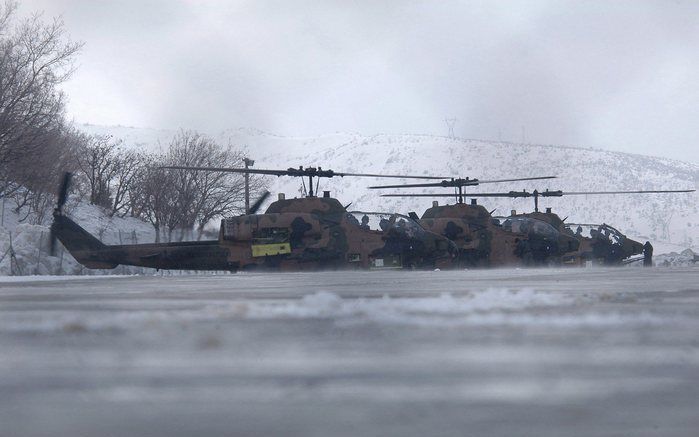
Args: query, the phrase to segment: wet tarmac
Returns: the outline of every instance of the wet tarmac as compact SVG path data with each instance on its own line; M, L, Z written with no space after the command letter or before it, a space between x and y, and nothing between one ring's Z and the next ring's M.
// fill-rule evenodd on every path
M81 278L0 279L0 436L147 436L236 435L333 436L383 435L418 436L696 436L699 422L699 268L624 268L408 272L401 271Z

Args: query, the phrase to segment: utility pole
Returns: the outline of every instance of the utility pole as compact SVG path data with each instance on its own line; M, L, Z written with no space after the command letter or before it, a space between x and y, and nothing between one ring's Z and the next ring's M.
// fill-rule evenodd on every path
M455 118L445 118L445 123L447 124L448 130L448 137L451 139L456 139L454 130L455 124L458 120Z
M245 187L245 213L249 215L250 207L249 183L249 173L246 172L244 175ZM255 161L247 158L243 159L245 165L245 169L248 169L249 167L254 165Z

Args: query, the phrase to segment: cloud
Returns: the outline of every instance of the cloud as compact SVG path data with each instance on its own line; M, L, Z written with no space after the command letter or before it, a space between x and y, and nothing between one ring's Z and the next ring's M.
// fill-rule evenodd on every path
M699 87L694 79L699 76L699 3L691 1L661 2L515 1L506 2L414 1L405 2L217 1L131 1L107 2L31 0L23 3L23 11L45 9L48 16L62 14L73 37L87 42L77 74L65 87L71 99L69 110L80 121L160 127L186 127L214 131L230 127L251 126L283 134L308 135L339 131L446 133L445 117L457 117L456 133L465 137L520 141L523 132L530 142L583 145L698 160Z

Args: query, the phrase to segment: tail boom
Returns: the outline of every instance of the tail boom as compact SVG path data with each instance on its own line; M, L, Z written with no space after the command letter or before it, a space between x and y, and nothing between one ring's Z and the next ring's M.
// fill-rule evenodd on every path
M114 269L118 264L103 257L102 253L108 247L69 218L61 214L55 214L52 226L51 231L78 262L86 267L93 269Z
M78 262L88 268L93 269L112 269L120 265L128 265L159 269L210 270L219 270L234 271L238 269L238 264L229 261L229 251L220 245L218 240L190 242L120 245L106 245L69 218L60 214L55 214L51 231Z

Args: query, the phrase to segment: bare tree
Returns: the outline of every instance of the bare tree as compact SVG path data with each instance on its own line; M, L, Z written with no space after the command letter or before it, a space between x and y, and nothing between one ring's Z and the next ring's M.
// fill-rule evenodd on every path
M64 123L64 96L58 87L72 72L72 61L82 44L68 41L62 21L56 19L45 24L40 13L18 23L14 21L18 4L16 1L6 1L0 5L0 196L9 197L15 202L17 211L22 221L29 219L36 223L44 222L53 206L56 182L62 170L70 167L72 159L71 139L73 132Z
M17 7L17 2L7 0L0 8L0 170L4 175L9 165L27 156L35 156L48 146L56 131L61 129L63 124L65 96L57 87L68 78L72 72L72 60L81 47L81 43L67 42L63 21L56 19L44 24L40 14L35 14L12 29L11 23Z
M182 215L179 226L188 229L196 228L199 239L206 224L218 217L242 212L244 199L244 181L242 175L234 173L179 170L174 170L175 186L178 193L177 203ZM243 154L229 146L222 146L210 138L195 132L183 131L171 142L166 159L169 165L204 167L242 167ZM253 178L253 187L258 189L258 178Z
M162 170L159 166L167 165L209 167L237 167L242 165L242 153L229 146L223 147L211 139L195 132L183 131L173 139L165 156L149 156L142 172L128 188L132 214L146 218L154 227L159 237L163 230L167 230L168 240L172 240L173 231L179 228L181 240L185 231L196 230L199 239L205 226L214 219L242 212L244 208L244 183L241 174L222 172L212 172L181 170ZM261 179L252 178L252 189L256 191L262 188Z
M10 178L5 185L5 195L15 202L15 212L20 214L20 222L28 219L32 222L38 224L44 223L55 202L55 191L63 171L68 170L73 170L75 159L73 138L74 132L68 130L55 132L52 140L48 146L35 156L24 156L15 161L7 173Z
M111 216L117 215L123 217L129 213L133 215L135 211L132 211L133 203L130 198L131 187L136 184L139 179L146 170L146 159L144 155L131 150L125 150L118 153L116 157L115 164L114 182L111 189L112 201Z
M244 212L244 203L245 199L244 184L235 178L231 178L229 174L213 173L202 176L197 185L198 194L199 192L196 219L197 239L200 239L205 226L215 218Z
M202 172L197 179L198 204L196 210L196 216L197 238L200 238L206 225L214 219L244 213L245 209L245 184L243 175L223 172ZM212 154L213 162L206 166L217 166L215 162L221 162L218 166L229 167L241 167L244 157L244 152L231 149L230 144L227 148L220 147ZM262 178L256 175L250 175L249 185L253 198L260 194L266 187Z
M132 210L152 224L156 233L155 242L160 242L163 229L168 229L172 226L177 224L180 216L177 206L177 192L174 187L174 178L173 174L158 167L160 163L158 157L152 156L146 158L144 169L136 178L129 188L129 196Z
M90 203L112 209L111 185L119 170L118 157L120 141L114 140L109 136L92 136L82 135L79 142L77 157L77 163L80 173L86 184Z

